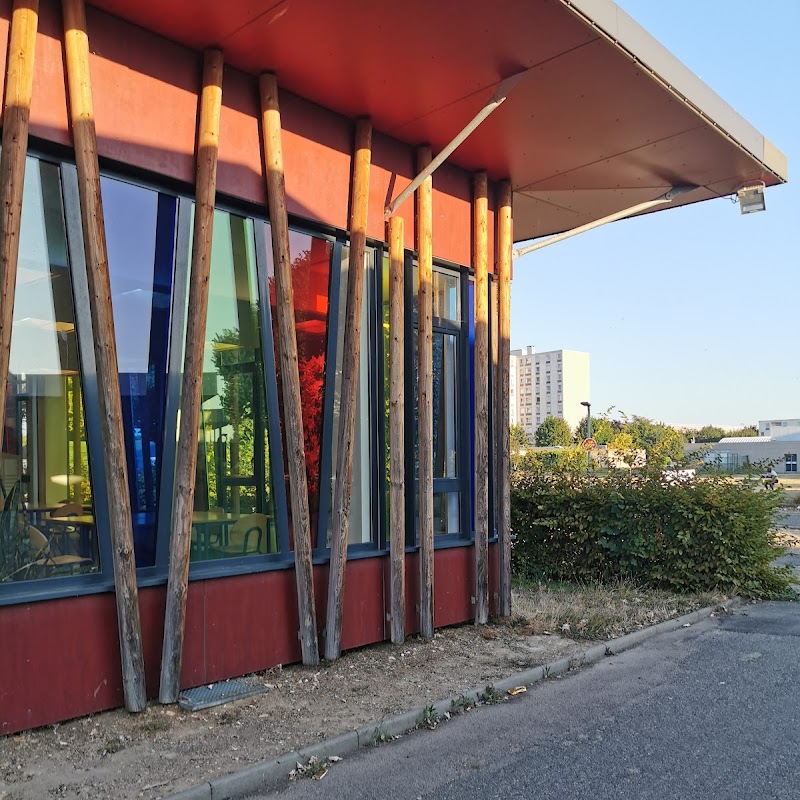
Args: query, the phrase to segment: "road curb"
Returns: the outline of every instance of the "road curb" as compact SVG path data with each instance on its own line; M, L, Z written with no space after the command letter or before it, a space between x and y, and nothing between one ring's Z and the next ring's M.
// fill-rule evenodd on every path
M298 762L305 763L313 756L320 758L349 755L361 748L374 745L385 737L396 737L416 729L423 723L426 707L419 707L409 711L373 722L323 741L214 779L182 791L165 796L167 800L238 800L270 787L287 778ZM517 687L526 687L600 661L604 658L620 654L655 636L700 622L721 609L728 611L742 606L747 602L739 598L734 598L721 604L704 608L593 646L575 655L526 670L490 684L499 692L505 693ZM477 702L486 689L485 684L465 692L433 703L433 707L440 718L451 712L454 704L464 698Z

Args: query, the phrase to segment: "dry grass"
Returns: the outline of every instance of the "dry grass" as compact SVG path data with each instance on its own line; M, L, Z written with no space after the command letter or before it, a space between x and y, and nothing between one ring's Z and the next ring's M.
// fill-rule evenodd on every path
M603 640L619 636L704 607L724 602L728 597L721 593L705 593L680 595L661 590L645 589L625 580L611 583L578 585L547 583L517 586L514 592L514 615L509 624L528 634L556 634L576 639Z

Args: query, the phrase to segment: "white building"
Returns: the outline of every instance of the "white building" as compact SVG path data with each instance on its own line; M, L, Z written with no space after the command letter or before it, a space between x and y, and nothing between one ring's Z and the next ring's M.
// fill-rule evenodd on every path
M800 433L793 436L778 440L770 436L744 437L725 437L713 445L705 457L706 463L717 463L722 470L737 471L744 469L747 464L763 464L772 463L777 473L798 473L798 455L800 451Z
M800 439L800 419L783 419L779 420L759 420L758 426L759 436L769 436L774 441L786 440L793 441Z
M585 415L586 411L580 402L590 400L589 353L576 351L561 350L536 353L533 346L511 351L510 368L510 425L520 425L532 439L537 427L548 416L564 418L573 430Z

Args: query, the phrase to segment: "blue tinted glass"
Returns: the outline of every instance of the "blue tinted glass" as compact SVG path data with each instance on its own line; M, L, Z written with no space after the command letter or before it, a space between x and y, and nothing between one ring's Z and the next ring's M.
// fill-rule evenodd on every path
M101 180L105 218L124 426L129 487L133 516L134 541L137 567L152 566L155 560L157 505L162 456L170 303L172 285L177 199L154 191L107 178Z

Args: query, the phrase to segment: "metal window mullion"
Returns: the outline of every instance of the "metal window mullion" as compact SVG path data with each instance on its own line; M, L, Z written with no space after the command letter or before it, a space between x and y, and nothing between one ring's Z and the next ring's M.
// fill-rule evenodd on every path
M406 547L418 547L417 524L417 516L415 512L415 502L418 492L418 487L415 472L415 459L413 455L416 444L417 428L414 410L415 399L414 368L416 361L413 345L417 335L415 322L416 314L416 298L413 291L413 281L416 262L414 254L406 250L404 262L404 291L405 327L404 331L405 355L404 373L405 377L405 448L413 454L406 460Z
M260 296L259 300L262 347L262 357L266 389L270 473L272 480L273 506L275 511L277 533L281 554L286 558L291 557L288 532L288 516L285 485L285 469L280 424L278 391L268 278L266 242L269 231L268 223L256 220L254 226L257 282Z
M166 574L169 558L172 518L172 503L174 497L177 443L183 364L183 349L188 308L188 275L190 267L191 233L193 202L188 197L178 197L175 241L173 255L173 274L167 369L167 386L164 417L161 468L156 536L156 569L161 574Z
M100 439L100 411L89 294L78 187L77 168L71 164L62 164L60 169L70 273L72 286L79 356L91 486L94 508L95 523L100 561L100 573L113 582L112 555L110 537L110 519L105 470L96 466L104 463L103 443Z
M343 245L341 241L336 241L331 255L328 300L327 340L323 389L324 394L322 439L319 463L319 490L317 530L311 534L316 537L313 547L313 551L328 552L327 535L330 523L330 512L333 468L332 459L333 437L339 432L334 429L333 419L336 373L336 360L339 344L338 339L340 294ZM348 269L352 268L348 251ZM331 312L335 306L335 313Z
M470 404L468 399L467 403L456 404L456 412L459 416L456 428L457 444L459 455L458 461L460 466L459 480L460 486L459 492L460 532L468 538L474 538L471 521L472 517L471 467L472 461L472 444L470 434L471 421L469 412ZM462 272L459 276L462 309L457 337L460 364L456 364L456 395L467 399L470 395L469 330L468 318L469 310L469 274Z
M382 246L374 246L373 251L371 294L371 303L373 326L369 344L370 366L375 365L370 371L370 402L372 407L370 447L372 497L377 498L377 502L371 503L370 524L375 533L373 544L380 551L388 546L388 532L386 528L387 493L386 470L387 443L385 434L386 428L385 361L383 315L383 289L384 251Z

